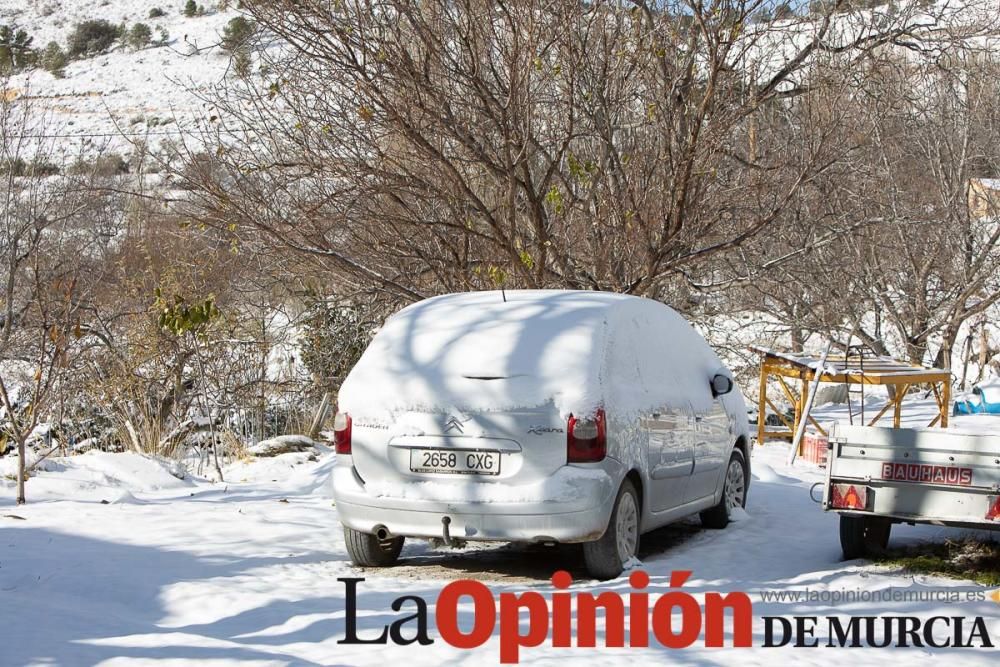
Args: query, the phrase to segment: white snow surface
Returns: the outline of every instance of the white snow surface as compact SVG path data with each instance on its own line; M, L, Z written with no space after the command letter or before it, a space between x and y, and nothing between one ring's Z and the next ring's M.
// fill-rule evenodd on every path
M691 404L698 410L710 408L709 378L725 368L700 335L676 312L660 303L641 298L601 292L547 290L481 291L441 296L416 303L395 314L385 324L346 379L339 394L340 409L358 417L392 423L395 416L408 411L497 411L537 407L552 403L562 416L591 414L602 405L622 415L658 407ZM734 414L744 413L737 391L728 399Z
M75 499L112 502L117 499L123 490L136 493L150 493L187 489L194 485L186 469L178 462L130 452L124 453L112 453L92 450L83 454L64 458L49 457L39 463L29 482L32 499L41 500L71 498ZM0 457L0 477L13 479L16 475L16 456ZM39 457L32 451L27 458L28 466L32 465Z
M600 583L585 578L574 550L515 553L500 567L486 568L468 552L435 550L420 542L408 542L398 569L362 570L350 566L327 482L337 457L323 447L318 461L309 461L305 452L242 462L225 468L227 483L175 479L154 459L125 455L86 455L54 460L58 467L41 471L28 482L29 505L14 507L10 481L0 479L0 592L0 661L5 665L382 665L397 662L418 666L497 664L499 653L498 628L479 650L452 649L441 640L433 621L433 604L445 583L461 578L483 580L495 594L532 590L551 596L550 571L566 566L575 576L571 592L630 591L626 578ZM683 589L702 603L707 592L745 591L753 598L754 642L760 644L764 616L812 615L983 616L994 639L1000 636L997 603L897 599L877 602L764 601L760 593L810 591L829 596L863 590L912 594L976 592L985 589L968 581L910 575L863 561L840 561L836 515L823 513L809 498L809 486L823 477L821 470L804 463L786 466L787 444L770 444L753 450L754 477L746 511L724 531L703 530L693 521L644 536L639 559L628 564L649 573L651 597L668 592L672 570L694 571ZM995 651L946 648L869 649L793 648L706 649L701 641L684 650L665 650L654 641L648 649L557 649L547 640L539 647L521 649L521 663L535 665L575 664L600 665L660 663L774 665L910 665L932 660L965 665L995 665ZM419 595L430 604L430 646L345 645L345 592L341 577L361 577L358 622L360 635L370 638L399 616L389 606L400 595ZM945 528L896 526L893 544L958 537L965 532ZM79 477L82 469L104 475L105 493L116 489L125 501L105 505ZM463 628L471 627L471 604L460 607Z
M976 403L980 402L979 398L987 403L994 404L1000 403L1000 379L993 378L989 381L981 383L976 386L979 390Z

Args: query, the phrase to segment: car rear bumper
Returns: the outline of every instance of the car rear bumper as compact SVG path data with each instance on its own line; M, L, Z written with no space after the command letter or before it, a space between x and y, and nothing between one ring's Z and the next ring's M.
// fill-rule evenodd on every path
M516 487L483 483L463 484L461 480L435 480L429 483L401 484L395 488L378 488L363 483L349 463L349 457L343 457L333 472L333 489L340 520L345 526L371 534L384 526L392 535L425 538L441 538L444 534L442 518L449 517L449 537L459 540L478 541L578 542L598 539L607 527L618 486L620 464L610 459L600 468L578 468L567 466L559 477L545 483ZM449 488L461 489L475 500L459 499L440 493Z

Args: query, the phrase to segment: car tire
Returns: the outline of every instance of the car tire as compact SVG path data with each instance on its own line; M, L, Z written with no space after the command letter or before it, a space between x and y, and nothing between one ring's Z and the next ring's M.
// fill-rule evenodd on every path
M747 470L746 461L742 451L738 448L734 448L727 466L722 495L718 503L709 509L700 513L700 518L704 527L715 529L723 529L730 523L732 516L732 511L736 506L745 507L747 494Z
M354 565L364 567L387 567L396 563L402 549L405 537L392 537L380 541L375 535L355 530L345 526L344 531L345 545L351 561Z
M625 480L620 487L608 526L599 540L583 543L583 554L585 567L590 576L600 580L612 579L621 575L629 561L637 554L639 545L639 530L641 510L638 494L631 480Z
M844 560L851 560L884 553L887 548L892 526L891 521L883 517L860 516L841 514L840 519L840 538Z

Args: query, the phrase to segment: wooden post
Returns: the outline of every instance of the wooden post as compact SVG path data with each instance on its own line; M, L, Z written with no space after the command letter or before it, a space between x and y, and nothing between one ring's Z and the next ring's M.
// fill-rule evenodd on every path
M902 401L910 386L908 385L897 385L896 390L896 395L894 401L893 423L893 427L897 429L900 428L901 418L901 413Z
M761 362L759 385L758 416L758 445L764 445L764 435L766 423L766 392L768 372L766 356Z
M804 404L802 401L803 388L800 388L800 392L798 396L789 396L793 407L793 439L795 433L799 430L802 417L802 409ZM805 382L803 378L801 381L803 387L805 386Z
M802 380L802 386L800 396L800 400L799 419L808 419L807 411L809 403L808 401L809 393L809 379L808 374L804 374ZM802 440L800 439L798 446L798 450L797 455L802 455ZM798 419L796 425L798 430ZM804 426L807 428L808 424Z
M309 430L308 437L314 440L318 438L323 424L329 409L331 396L329 391L323 394L320 404L314 414Z
M948 424L950 405L950 378L943 382L942 393L941 418L941 428L947 428Z

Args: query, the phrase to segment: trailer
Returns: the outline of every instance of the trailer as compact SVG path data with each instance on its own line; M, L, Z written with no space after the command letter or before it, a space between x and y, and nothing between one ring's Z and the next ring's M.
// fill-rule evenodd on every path
M894 523L927 524L978 529L1000 530L1000 435L986 435L934 429L888 428L838 424L830 434L825 485L822 498L823 510L840 513L840 536L844 557L851 559L882 552L887 548L891 528Z

